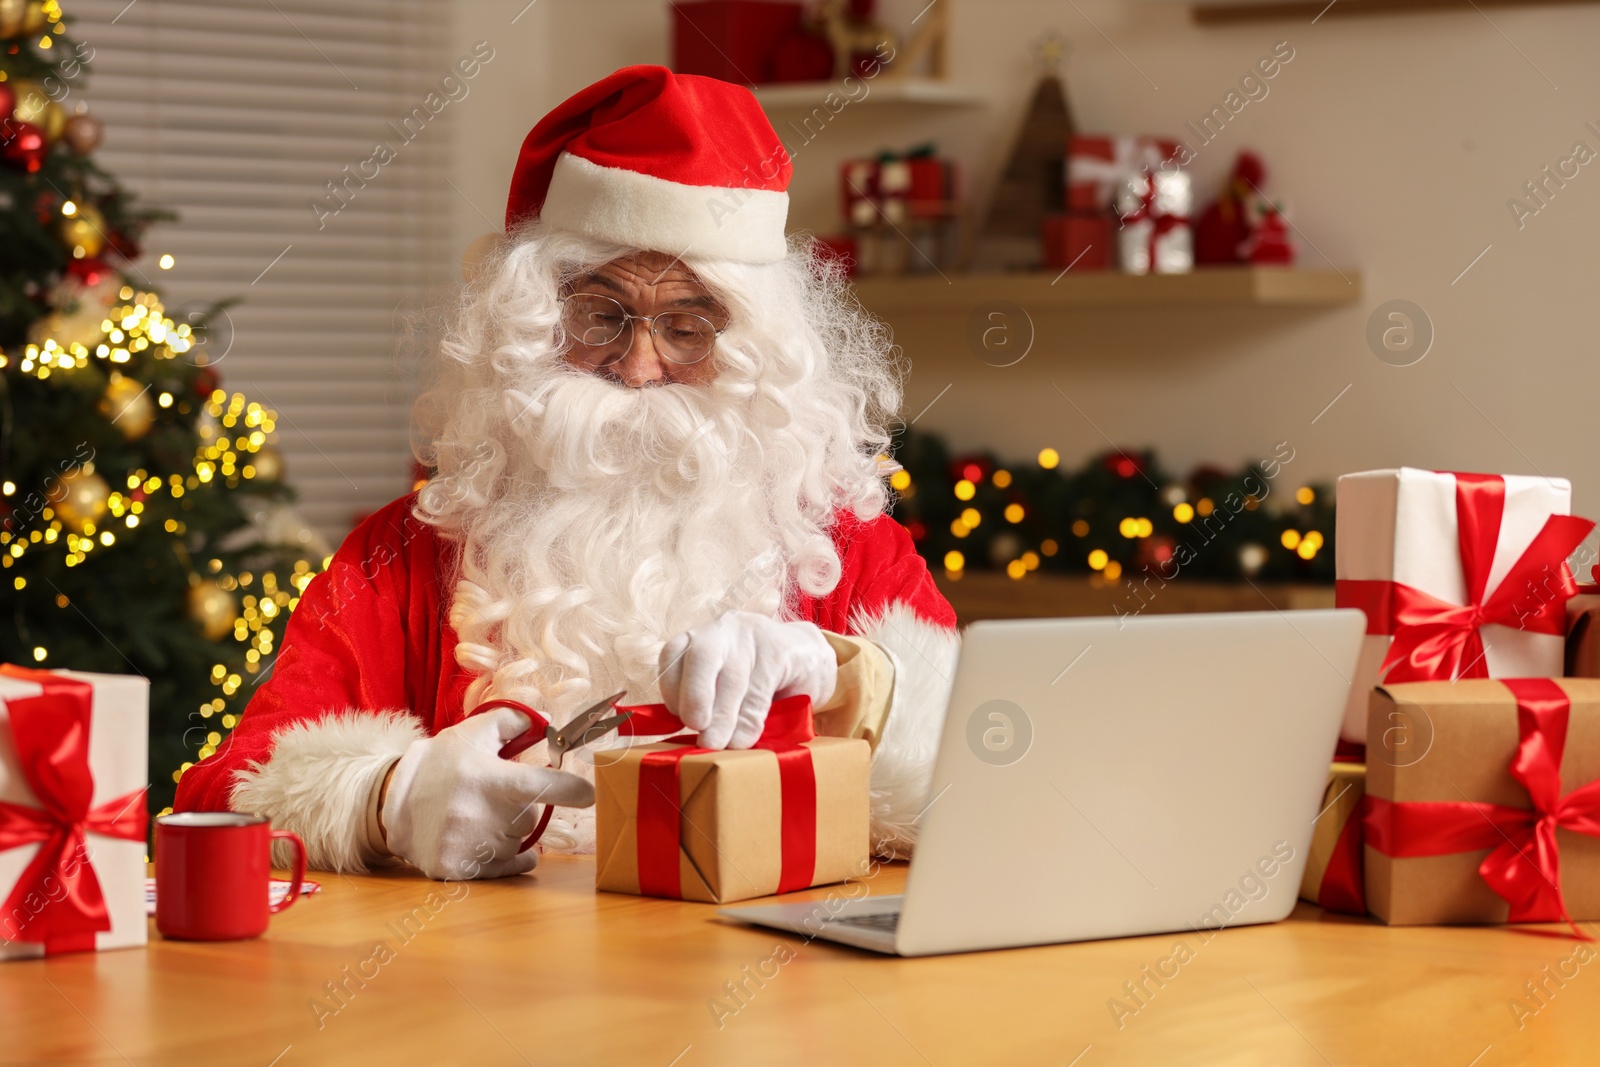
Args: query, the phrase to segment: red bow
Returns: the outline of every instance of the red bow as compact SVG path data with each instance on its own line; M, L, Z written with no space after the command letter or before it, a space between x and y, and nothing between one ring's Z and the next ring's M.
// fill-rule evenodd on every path
M0 852L38 842L39 848L0 907L0 915L9 926L22 916L21 929L9 928L4 933L11 940L44 943L46 953L92 950L95 932L112 928L99 881L88 859L87 832L133 841L144 839L147 817L144 788L91 808L94 785L88 758L93 687L88 683L45 671L0 664L0 673L42 686L39 695L6 701L18 763L39 808L0 801Z
M1561 796L1560 773L1570 715L1570 699L1553 679L1500 679L1517 700L1520 742L1510 766L1510 775L1527 789L1532 810L1478 802L1395 802L1368 795L1364 818L1366 843L1389 857L1404 858L1441 855L1491 848L1478 869L1486 884L1510 904L1509 922L1566 921L1579 939L1593 940L1579 930L1567 911L1560 885L1557 827L1600 838L1600 778Z
M811 886L816 862L816 781L810 750L803 743L815 737L810 697L798 696L774 700L759 741L753 747L772 751L777 758L780 781L781 839L779 894ZM682 822L680 809L679 776L681 761L688 756L717 751L694 746L693 736L669 737L665 743L683 746L672 750L646 753L641 760L637 820L639 890L646 895L681 898L680 861ZM653 736L684 730L683 724L660 704L623 709L636 712L622 727L622 732L638 736Z
M1379 671L1387 682L1489 678L1480 627L1499 623L1528 631L1556 635L1565 634L1565 602L1578 591L1565 560L1596 525L1587 519L1553 514L1489 596L1486 589L1499 537L1505 501L1505 484L1501 476L1459 473L1455 476L1459 550L1468 603L1451 604L1399 582L1339 579L1336 583L1336 606L1360 608L1368 617L1367 634L1393 635L1394 639Z
M1147 166L1144 171L1144 190L1138 194L1140 203L1137 209L1121 216L1120 224L1125 227L1131 224L1147 221L1152 222L1147 242L1147 249L1151 272L1156 271L1158 241L1169 231L1188 224L1188 217L1171 214L1157 214L1154 209L1157 190L1157 169Z

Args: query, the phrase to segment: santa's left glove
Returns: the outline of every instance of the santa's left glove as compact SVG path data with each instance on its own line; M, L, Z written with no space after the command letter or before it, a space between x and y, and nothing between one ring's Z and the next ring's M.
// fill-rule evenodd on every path
M659 657L662 702L689 728L699 733L698 745L713 749L750 747L760 738L771 703L777 698L806 695L818 706L833 694L839 673L835 651L819 627L806 621L782 622L754 613L733 610L713 621L680 634L665 643Z
M379 812L388 850L436 880L491 878L524 873L537 865L537 851L517 852L547 804L582 808L594 804L593 785L577 775L500 758L498 751L506 743L531 728L528 717L510 708L499 708L469 718L430 737L413 742L391 770Z

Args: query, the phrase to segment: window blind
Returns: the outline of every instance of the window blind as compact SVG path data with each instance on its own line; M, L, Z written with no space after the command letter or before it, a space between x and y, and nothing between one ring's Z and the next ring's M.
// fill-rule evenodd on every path
M442 79L463 77L448 49L448 5L411 0L68 0L72 38L93 50L84 86L69 83L68 109L82 99L107 125L97 160L149 203L177 211L180 220L152 228L134 277L160 287L171 310L233 297L240 300L212 330L211 345L223 386L279 411L277 440L306 521L336 545L358 516L404 493L409 487L408 417L415 370L396 357L399 316L407 302L454 278L458 257L448 231L450 120ZM176 258L170 271L157 268L165 252Z

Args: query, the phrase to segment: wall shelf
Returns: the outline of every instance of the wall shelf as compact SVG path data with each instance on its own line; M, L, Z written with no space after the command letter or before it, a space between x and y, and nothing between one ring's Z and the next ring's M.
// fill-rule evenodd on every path
M1007 301L1032 312L1056 310L1086 310L1121 307L1202 306L1311 308L1340 306L1358 301L1362 291L1359 271L1252 267L1211 267L1184 274L1136 276L1105 270L1058 275L1053 273L937 274L859 278L854 287L865 308L880 316L904 312L968 315L979 306L992 301Z
M822 106L829 93L834 93L854 106L893 103L945 107L977 106L986 102L986 98L976 90L940 80L913 77L895 78L880 77L875 79L856 79L868 88L866 96L851 101L840 80L770 85L752 87L752 91L760 103L768 110L792 108L809 109Z

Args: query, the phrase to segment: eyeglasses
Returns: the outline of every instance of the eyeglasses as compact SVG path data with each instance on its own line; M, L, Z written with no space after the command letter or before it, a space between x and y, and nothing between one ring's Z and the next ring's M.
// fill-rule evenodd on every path
M668 312L653 316L631 314L616 300L596 294L573 294L562 298L562 329L581 346L594 350L611 350L586 353L586 363L591 366L604 367L622 358L631 347L633 322L637 320L648 324L656 352L666 361L680 365L691 365L706 359L723 330L706 318L690 312ZM625 344L616 344L626 334Z

